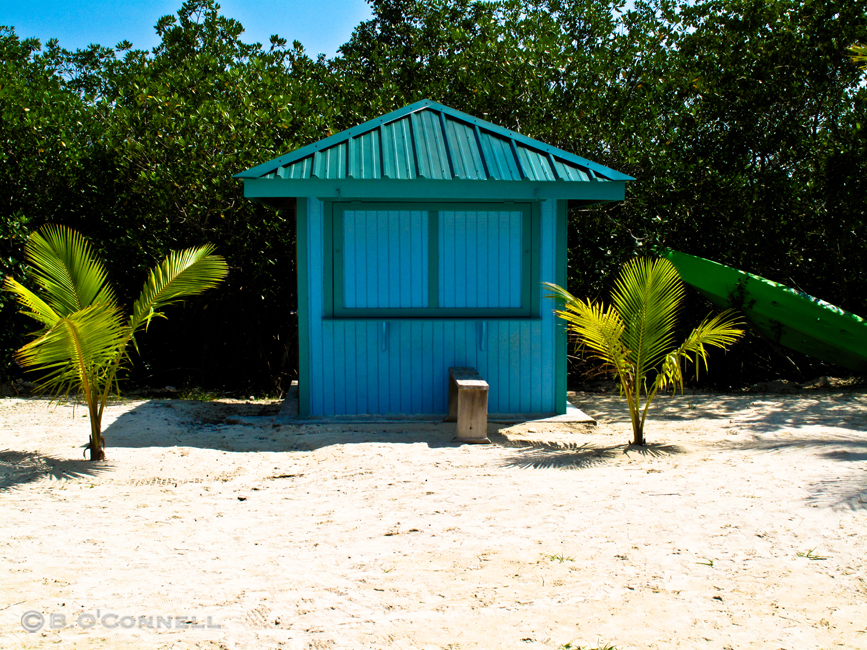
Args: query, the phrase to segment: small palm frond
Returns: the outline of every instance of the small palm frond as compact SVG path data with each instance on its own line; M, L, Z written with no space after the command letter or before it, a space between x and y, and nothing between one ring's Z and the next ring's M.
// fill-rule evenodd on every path
M593 303L576 298L565 290L555 284L543 283L552 293L551 297L563 300L563 309L555 310L556 315L565 320L570 331L575 334L581 347L590 351L593 356L603 362L606 366L618 371L629 361L630 353L623 345L622 340L624 324L619 314L612 308L606 308L600 303Z
M665 259L635 258L626 263L617 278L612 296L613 306L624 320L625 328L623 338L624 345L632 351L637 375L642 377L647 370L656 367L674 344L674 330L679 310L684 294L684 288L676 269L672 263Z
M96 303L115 304L116 300L113 291L106 281L106 270L85 238L79 233L63 226L47 225L31 235L25 247L25 254L31 267L30 276L44 293L46 301L59 316L66 316Z
M3 290L15 294L18 302L23 308L22 313L36 320L49 328L59 320L60 316L44 301L37 295L12 278L7 276L4 280L3 286Z
M741 321L733 311L729 310L714 316L708 316L695 328L681 345L666 356L655 382L655 388L661 390L669 388L675 390L682 389L685 381L684 375L686 367L689 363L695 364L696 380L702 367L707 370L708 347L725 349L742 336L743 330L739 328Z
M38 390L60 394L65 394L80 387L89 395L96 381L103 377L115 360L125 337L125 331L121 311L115 305L95 304L63 317L38 338L25 345L14 354L16 359L24 368L36 368L46 371Z
M601 361L615 370L620 370L624 364L630 364L630 352L623 344L624 325L619 315L613 308L605 308L603 304L578 301L567 306L567 310L555 312L569 323L570 329L577 337L580 345Z
M202 247L173 252L158 266L151 270L140 295L133 308L133 313L130 318L129 326L132 336L143 324L146 328L154 316L162 316L158 312L161 308L179 301L186 297L201 294L206 290L215 286L228 274L228 267L223 257L211 254L214 246L207 245Z
M728 310L719 314L706 317L690 334L678 349L676 353L684 363L690 362L695 364L697 380L701 366L707 371L707 347L713 347L725 349L743 335L742 322L735 312Z
M552 292L544 297L560 302L565 303L573 302L577 300L574 296L565 289L556 284L545 282L540 283L545 288Z

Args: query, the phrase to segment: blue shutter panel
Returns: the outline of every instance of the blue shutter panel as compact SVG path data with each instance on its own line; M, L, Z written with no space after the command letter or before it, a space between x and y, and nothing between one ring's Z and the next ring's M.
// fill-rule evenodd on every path
M439 305L445 308L521 308L523 261L523 210L511 211L441 211L439 219Z
M428 306L428 212L423 210L343 210L343 290L345 308L423 308Z

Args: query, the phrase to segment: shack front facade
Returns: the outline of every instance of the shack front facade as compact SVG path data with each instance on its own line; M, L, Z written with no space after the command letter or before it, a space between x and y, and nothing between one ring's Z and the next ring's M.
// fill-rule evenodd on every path
M543 292L540 282L566 283L567 210L569 206L622 200L628 176L431 101L424 100L241 173L247 198L284 209L295 202L299 310L299 408L301 416L447 414L449 367L473 367L489 383L489 413L513 418L566 413L566 331Z

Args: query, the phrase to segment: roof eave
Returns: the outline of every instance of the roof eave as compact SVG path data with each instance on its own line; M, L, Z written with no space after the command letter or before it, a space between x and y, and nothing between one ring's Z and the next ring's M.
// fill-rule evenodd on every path
M311 197L335 200L363 200L387 198L391 200L429 200L434 197L445 197L449 200L535 200L556 199L601 202L623 201L625 197L625 181L555 182L548 181L446 180L415 179L411 180L378 179L374 180L342 179L299 179L295 180L248 178L244 180L244 196L250 199L265 199Z

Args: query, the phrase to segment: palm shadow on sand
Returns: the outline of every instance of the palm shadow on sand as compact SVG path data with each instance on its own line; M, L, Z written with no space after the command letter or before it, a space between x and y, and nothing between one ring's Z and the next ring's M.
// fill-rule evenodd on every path
M62 480L77 479L97 476L114 468L111 464L104 462L92 462L84 459L78 460L64 459L32 452L8 450L0 450L0 493L12 490L27 484L33 483L47 477Z
M685 422L695 420L710 420L723 421L738 417L738 426L753 433L773 432L783 427L795 427L806 425L842 426L867 434L867 412L858 392L839 394L817 393L813 394L801 393L789 395L745 394L728 395L724 394L660 395L652 404L648 413L648 423L675 422ZM612 423L629 422L630 418L626 402L618 396L583 394L570 399L575 404L601 421ZM739 417L748 408L754 410L750 418L741 421Z
M651 425L700 419L717 420L749 438L721 444L720 449L782 453L786 451L806 450L832 462L825 476L809 484L807 502L820 507L840 507L867 511L867 411L862 391L834 392L813 392L803 392L790 395L764 394L734 395L703 395L663 396L651 407L649 418ZM629 422L628 408L617 396L603 396L589 404L593 396L582 395L583 406L595 416L610 422ZM777 436L785 431L786 437Z
M792 438L781 438L757 436L745 441L729 443L726 447L730 449L743 450L753 450L775 453L804 450L813 453L820 458L835 462L823 476L809 485L807 501L815 506L826 507L841 507L856 510L867 510L867 436L857 431L848 433L838 432L822 435L802 435ZM781 462L786 462L785 458L781 458Z
M508 467L515 467L523 469L582 469L605 464L614 460L619 456L632 454L656 458L686 453L686 450L676 445L658 444L649 444L642 446L624 444L600 446L587 443L573 442L553 442L529 440L511 440L500 434L492 434L488 436L495 445L516 449L514 456L503 464Z

